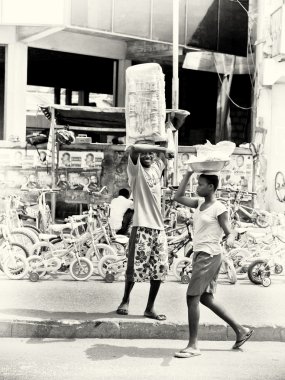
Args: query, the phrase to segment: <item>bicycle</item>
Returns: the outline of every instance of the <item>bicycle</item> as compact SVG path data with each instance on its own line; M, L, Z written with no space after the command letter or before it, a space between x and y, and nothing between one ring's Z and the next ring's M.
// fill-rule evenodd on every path
M25 277L28 271L29 266L27 261L28 253L26 248L20 244L12 241L7 226L3 225L0 225L2 236L2 240L0 246L0 268L9 279L21 279Z
M30 267L30 272L29 276L30 280L36 282L45 275L48 270L54 273L60 268L69 268L70 275L76 280L81 281L87 280L93 274L94 270L92 262L86 257L82 256L83 246L86 242L86 236L80 236L78 233L78 228L86 223L83 222L76 223L58 224L53 226L60 234L61 239L65 242L65 246L62 248L56 249L51 243L43 241L34 245L32 249L32 255L29 259ZM71 229L70 237L64 233L65 229ZM71 235L75 232L75 237ZM59 264L58 258L60 261L60 267Z
M264 210L260 211L255 208L241 204L242 200L247 196L252 196L252 197L257 195L258 193L245 191L229 189L219 189L217 191L228 192L228 198L219 197L218 200L222 201L227 207L229 214L230 220L232 220L236 226L240 221L240 214L247 218L251 222L257 225L262 228L267 228L270 224L270 214ZM234 197L231 197L231 193L235 193Z
M10 196L6 198L3 198L4 202L4 212L0 214L2 221L7 227L9 231L11 239L16 242L18 242L25 247L29 247L39 241L38 237L34 231L28 227L24 226L21 219L19 217L17 210L17 205L20 199L16 196Z
M90 232L93 236L96 243L104 243L111 247L115 251L117 255L125 255L129 239L126 235L118 235L114 233L110 226L109 218L106 211L106 206L97 206L96 210L93 210L91 204L89 210L94 219L94 223L90 224L91 228Z
M284 261L285 253L285 239L281 236L277 234L272 234L272 239L261 242L264 244L260 245L258 250L260 257L255 259L248 267L248 277L251 282L255 284L261 284L265 287L270 286L271 282L270 276L273 270L276 274L281 274L283 271L283 266L279 262Z

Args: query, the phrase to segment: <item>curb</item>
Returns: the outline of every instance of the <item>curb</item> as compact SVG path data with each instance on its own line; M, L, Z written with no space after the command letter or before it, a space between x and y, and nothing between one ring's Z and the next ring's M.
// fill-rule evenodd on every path
M126 320L113 318L115 319L103 319L83 321L77 320L0 320L0 337L31 338L64 338L66 339L95 338L136 339L163 339L184 340L188 340L188 325L184 323L148 321L142 320ZM201 324L199 328L199 340L235 341L235 335L231 328L226 325ZM261 325L255 326L247 325L255 331L252 337L252 341L272 341L285 342L285 326L269 325Z

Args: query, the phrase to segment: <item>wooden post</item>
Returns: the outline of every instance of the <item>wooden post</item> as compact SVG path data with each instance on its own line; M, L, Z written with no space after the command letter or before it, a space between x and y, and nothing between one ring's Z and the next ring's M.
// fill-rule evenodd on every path
M173 67L172 90L172 109L179 109L179 0L173 0ZM174 134L175 149L174 166L174 185L177 185L178 179L178 130Z

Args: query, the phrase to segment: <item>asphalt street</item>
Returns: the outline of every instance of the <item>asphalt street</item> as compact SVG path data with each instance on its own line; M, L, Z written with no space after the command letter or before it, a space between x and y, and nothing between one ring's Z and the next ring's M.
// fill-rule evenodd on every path
M185 359L173 358L174 352L184 347L185 342L172 340L134 340L92 339L70 340L1 338L0 343L0 380L88 380L92 379L109 380L146 380L151 379L178 380L285 380L285 343L275 342L247 342L242 350L232 350L229 342L214 342L204 341L200 342L201 356Z

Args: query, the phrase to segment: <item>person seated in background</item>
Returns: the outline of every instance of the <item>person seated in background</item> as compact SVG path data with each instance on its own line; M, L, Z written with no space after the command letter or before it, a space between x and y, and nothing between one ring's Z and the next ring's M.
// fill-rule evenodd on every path
M110 226L116 233L119 232L123 235L124 229L126 233L132 219L133 213L133 201L129 199L130 195L129 191L125 188L119 190L119 196L113 199L110 204ZM125 214L127 216L124 218ZM132 212L129 211L132 210Z

